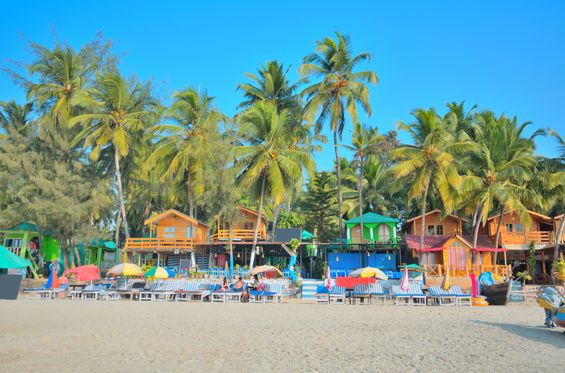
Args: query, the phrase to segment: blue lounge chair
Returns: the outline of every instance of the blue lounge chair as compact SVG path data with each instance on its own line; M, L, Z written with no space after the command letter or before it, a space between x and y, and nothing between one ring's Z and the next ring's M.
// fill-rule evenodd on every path
M456 297L455 299L456 305L461 306L472 306L472 298L471 294L466 293L462 290L460 286L454 285L456 286L451 286L451 287L448 292Z
M428 304L436 304L440 306L453 306L457 305L457 297L449 291L445 290L439 286L431 286L429 289Z
M346 288L344 287L339 286L336 286L332 287L329 293L329 303L344 304L345 304L346 296Z
M317 289L315 294L315 298L317 303L322 303L329 304L330 301L329 296L329 291L325 285L317 285Z
M283 284L279 283L272 283L266 285L266 289L263 293L263 301L266 303L280 303L282 302L283 292Z

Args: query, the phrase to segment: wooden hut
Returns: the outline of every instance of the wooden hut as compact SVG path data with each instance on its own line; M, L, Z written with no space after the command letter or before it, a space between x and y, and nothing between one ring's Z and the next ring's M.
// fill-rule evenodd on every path
M540 213L532 211L528 211L531 221L528 229L515 211L504 212L502 218L502 222L500 226L500 231L499 242L500 246L509 250L520 251L527 251L532 242L537 250L554 245L556 228L555 219ZM499 215L488 218L487 225L488 234L493 241L495 240L496 232L498 225Z
M480 273L490 271L500 276L507 276L509 273L509 266L494 264L494 253L499 252L505 253L506 249L495 248L488 236L482 235L478 236L477 247L473 250L473 236L463 236L458 234L437 236L437 235L424 236L424 247L420 249L420 236L408 234L405 238L408 248L412 250L413 257L420 257L420 265L425 267L428 271L428 275L433 276L443 276L448 270L450 275L455 276L469 276L470 272ZM472 263L472 255L474 250L478 258L474 266Z
M258 214L256 211L240 206L237 207L241 215L231 224L232 228L232 240L244 242L253 241ZM224 222L218 221L218 231L210 237L212 241L228 241L230 237L228 224ZM260 241L263 241L267 239L267 220L263 215L260 220L260 223L258 235Z
M425 214L425 226L424 234L427 236L460 235L463 233L462 228L462 224L468 220L452 214L443 217L440 210L436 209ZM422 221L422 214L413 218L407 220L404 229L408 234L419 235L421 231Z
M400 220L397 219L381 215L371 212L363 213L363 234L361 234L360 217L358 216L345 222L346 227L347 243L397 243L396 227Z

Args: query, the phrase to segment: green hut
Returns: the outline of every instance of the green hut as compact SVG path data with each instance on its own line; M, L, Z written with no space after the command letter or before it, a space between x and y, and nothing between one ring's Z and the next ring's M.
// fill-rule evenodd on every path
M360 221L360 217L358 216L345 222L347 237L347 243L397 243L396 227L400 220L370 212L368 212L363 215L363 233L361 236ZM364 240L360 240L362 236Z
M90 242L78 244L79 251L83 256L81 260L83 264L96 264L102 271L113 267L116 263L115 253L116 251L116 244L112 241L105 241L100 239L98 240L93 240Z

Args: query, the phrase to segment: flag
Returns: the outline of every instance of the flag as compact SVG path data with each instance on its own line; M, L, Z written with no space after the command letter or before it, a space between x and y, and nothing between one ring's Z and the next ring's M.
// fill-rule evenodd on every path
M403 276L401 282L400 286L401 290L405 291L409 289L409 279L408 270L409 269L405 268Z

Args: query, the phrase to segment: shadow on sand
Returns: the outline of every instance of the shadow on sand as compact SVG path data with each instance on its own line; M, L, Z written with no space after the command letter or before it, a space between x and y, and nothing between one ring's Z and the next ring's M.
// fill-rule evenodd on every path
M481 321L477 320L475 323L486 326L498 328L524 338L527 338L531 340L545 343L555 347L565 349L565 336L563 332L563 328L546 328L542 326L536 327L522 325L518 324L502 323Z

